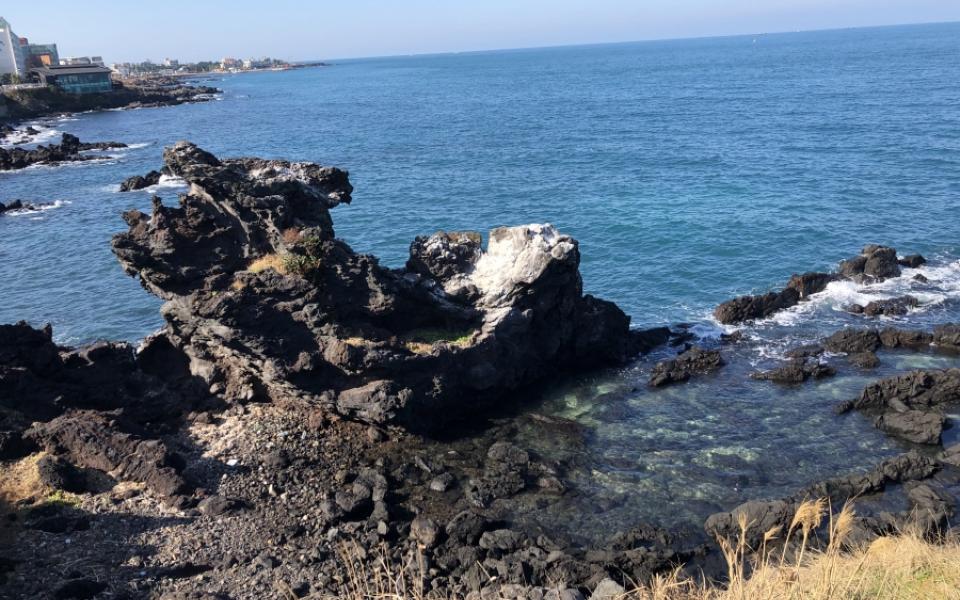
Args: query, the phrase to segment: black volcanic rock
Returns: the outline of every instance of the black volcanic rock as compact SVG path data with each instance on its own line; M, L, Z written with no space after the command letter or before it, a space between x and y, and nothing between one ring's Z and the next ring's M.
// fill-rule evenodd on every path
M162 174L156 170L152 170L144 175L135 175L123 181L120 185L120 191L123 192L139 190L158 184Z
M889 247L877 245L867 245L859 256L840 262L839 273L844 277L855 280L868 279L882 280L892 277L898 277L901 273L895 249Z
M801 502L813 499L829 499L835 507L842 505L845 501L869 494L881 492L890 484L909 484L926 480L936 473L940 467L935 460L915 452L908 452L883 461L868 472L832 478L809 486L785 498L767 501L759 500L749 501L730 511L713 514L706 521L704 527L710 537L737 540L740 535L740 519L745 517L747 525L744 541L752 548L759 548L765 533L779 527L780 531L787 531ZM910 510L890 516L896 519L896 524L905 525L916 517ZM922 531L935 531L936 527L928 526Z
M837 372L833 367L819 362L819 360L797 357L790 360L784 365L775 369L751 374L752 379L773 381L777 383L792 384L801 383L812 377L818 379L834 376Z
M825 273L813 272L792 276L784 289L760 295L742 296L721 304L714 310L714 316L721 324L736 324L769 317L781 311L796 305L810 296L824 291L831 282L841 280L852 280L860 282L879 281L901 275L900 264L907 266L917 266L926 263L922 256L914 255L898 260L895 249L877 245L870 245L865 247L860 255L841 262L836 273ZM905 314L906 309L916 306L916 298L905 297L896 301L883 301L863 307L855 305L850 308L851 312L867 314L873 316L884 314Z
M918 254L909 255L902 258L898 259L898 264L905 267L912 268L916 268L921 266L927 263L927 261L923 256Z
M100 342L76 349L60 347L53 343L51 328L37 330L24 322L13 325L0 325L0 411L4 416L4 454L15 457L38 447L57 458L78 466L116 472L123 479L145 483L164 496L184 491L186 484L178 474L179 465L160 441L148 437L152 430L161 429L192 409L210 401L196 381L177 372L174 361L167 364L168 378L162 379L141 370L132 346L121 343ZM69 469L60 462L51 462L48 469L51 479L70 480Z
M48 146L41 145L34 149L28 150L17 147L10 149L0 148L0 171L21 169L36 164L54 164L64 162L72 162L90 160L94 160L101 157L83 154L80 153L87 150L118 148L126 147L126 145L118 142L82 143L77 137L64 132L60 145L52 144Z
M151 216L132 211L124 215L131 230L114 238L114 251L127 273L138 275L145 288L169 302L163 308L169 340L189 355L194 374L223 389L227 401L313 402L352 417L376 423L398 421L414 427L428 427L500 402L507 393L554 373L623 363L642 347L629 328L629 318L613 304L582 293L578 243L547 224L493 229L485 252L476 233L443 232L413 241L407 269L387 270L374 257L357 254L335 236L330 210L351 200L352 189L346 172L313 164L251 158L221 160L190 143L182 142L164 151L165 172L184 178L192 187L175 208L155 199Z
M844 353L851 354L876 351L881 345L881 341L879 333L875 330L843 329L833 334L824 341L823 346L827 351L835 353Z
M850 306L848 310L853 313L860 314L871 317L882 316L899 316L906 315L910 309L917 307L920 301L914 296L907 295L901 297L872 301L864 306L855 304Z
M875 415L876 426L893 435L914 443L927 444L939 444L945 423L944 410L948 407L960 403L960 369L913 371L906 374L881 380L866 387L858 399L839 405L838 413L856 409Z
M770 292L763 295L738 297L722 304L715 310L714 315L719 322L725 324L732 324L769 317L778 312L796 305L800 300L800 295L797 290L790 288L777 292Z

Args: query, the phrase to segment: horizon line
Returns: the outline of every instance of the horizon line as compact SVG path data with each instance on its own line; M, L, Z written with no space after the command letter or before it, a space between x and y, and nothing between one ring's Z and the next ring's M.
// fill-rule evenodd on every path
M940 25L953 25L960 24L960 20L950 20L948 21L934 21L899 23L879 25L856 25L844 27L833 27L810 29L782 30L759 32L747 32L727 34L699 35L593 42L580 42L540 45L481 49L453 50L390 54L357 55L345 57L316 58L289 61L294 64L304 62L327 61L346 61L397 58L404 58L488 53L596 46L608 46L644 43L719 39L755 36L783 35L854 30Z

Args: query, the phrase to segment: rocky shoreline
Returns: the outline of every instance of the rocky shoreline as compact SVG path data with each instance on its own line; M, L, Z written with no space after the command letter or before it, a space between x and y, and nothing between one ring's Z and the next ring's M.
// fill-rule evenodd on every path
M98 110L145 108L167 106L208 101L222 93L220 89L208 86L185 84L181 82L147 81L133 85L129 84L116 86L111 92L79 95L66 93L51 87L18 90L5 92L0 97L0 101L6 108L6 127L0 119L0 141L16 132L10 125L24 120Z
M0 490L5 549L0 552L0 596L73 598L118 597L202 598L341 597L362 581L386 576L368 570L381 563L424 585L424 596L483 598L614 598L627 586L684 564L691 574L723 578L713 537L736 535L741 514L751 523L751 538L788 523L804 498L858 499L854 543L916 523L932 535L948 533L960 487L960 449L942 447L947 408L960 403L960 369L927 369L879 381L836 409L840 420L867 414L879 429L917 448L858 473L807 486L788 498L756 500L708 518L701 532L681 532L630 522L603 544L591 544L514 519L559 503L572 491L567 476L574 465L524 447L487 417L493 413L524 414L524 398L538 383L578 371L625 366L637 356L670 342L680 352L653 368L650 386L676 385L725 367L724 345L750 343L733 334L715 348L691 346L684 331L630 329L630 318L612 303L582 293L578 242L546 224L492 230L485 248L477 232L441 232L413 240L405 267L388 270L375 257L358 254L335 236L331 210L352 200L347 172L307 163L252 158L222 159L184 141L164 151L164 166L125 187L139 190L162 173L184 179L191 187L175 206L154 197L152 213L126 212L128 230L113 237L113 250L124 270L163 301L164 328L139 345L103 341L77 349L55 345L51 329L0 324L0 456L8 476ZM889 328L846 330L790 353L790 363L756 378L794 386L844 369L835 354L861 369L883 348L960 353L960 327L945 324L931 332ZM901 260L891 248L870 246L835 273L795 276L783 291L731 301L717 310L721 322L761 318L822 291L831 280L896 276ZM564 444L578 436L576 423L531 413L531 425Z

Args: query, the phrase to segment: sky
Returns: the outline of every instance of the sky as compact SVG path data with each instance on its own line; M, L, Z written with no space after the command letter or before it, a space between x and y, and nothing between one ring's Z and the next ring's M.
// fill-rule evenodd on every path
M0 2L0 15L8 20L17 34L37 43L57 42L61 56L101 55L108 63L176 58L182 61L269 56L289 60L311 60L631 41L951 21L960 21L960 0L393 0L300 1L286 0L170 0L145 2L125 0L43 0L42 2Z

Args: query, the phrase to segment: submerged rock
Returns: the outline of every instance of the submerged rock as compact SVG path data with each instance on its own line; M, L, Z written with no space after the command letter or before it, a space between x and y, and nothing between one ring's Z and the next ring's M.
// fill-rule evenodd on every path
M811 360L803 357L793 358L786 364L773 370L751 374L752 379L773 381L777 383L792 384L802 383L811 377L818 379L834 376L837 372L834 368L815 359Z
M706 350L699 347L693 347L680 354L675 358L657 363L651 373L649 384L654 387L659 387L674 383L687 382L691 377L709 373L718 369L725 364L720 352L716 350Z
M941 468L936 460L912 451L883 461L868 472L833 478L811 485L785 498L767 501L759 500L748 501L729 512L716 513L708 518L703 527L712 538L738 541L741 535L740 518L746 519L747 528L744 541L753 549L760 548L766 532L776 531L775 540L781 540L791 524L798 508L803 502L815 499L828 499L835 508L848 500L883 491L889 485L927 480ZM917 516L909 510L891 516L893 526L905 526ZM859 522L859 526L871 528L872 522L868 520ZM925 527L922 531L934 531Z
M548 224L498 228L491 232L485 252L476 233L443 232L415 240L405 270L382 268L374 257L358 254L335 237L330 209L351 201L352 188L346 172L313 164L251 158L221 160L191 144L182 142L164 151L165 172L184 178L192 187L175 209L156 199L150 217L134 210L124 215L131 230L115 237L112 247L127 272L139 277L145 288L167 301L163 309L169 339L189 355L192 373L221 388L229 401L259 400L313 402L372 423L396 421L415 427L428 427L503 401L505 394L554 373L623 363L644 347L644 338L629 332L629 318L615 305L582 293L578 243Z

